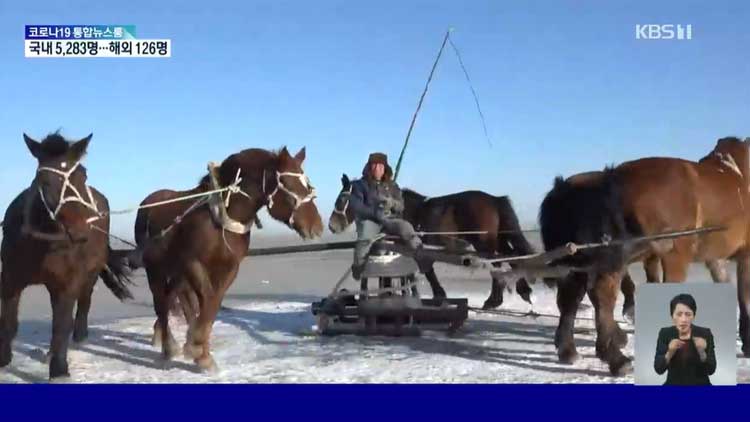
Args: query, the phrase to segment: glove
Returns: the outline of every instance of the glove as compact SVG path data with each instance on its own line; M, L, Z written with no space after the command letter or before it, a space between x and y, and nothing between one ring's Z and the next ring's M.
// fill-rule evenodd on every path
M383 225L386 219L386 215L384 210L382 207L378 207L374 214L374 221L379 224Z
M393 198L387 197L384 201L384 206L385 208L390 210L394 207L395 203L395 201Z

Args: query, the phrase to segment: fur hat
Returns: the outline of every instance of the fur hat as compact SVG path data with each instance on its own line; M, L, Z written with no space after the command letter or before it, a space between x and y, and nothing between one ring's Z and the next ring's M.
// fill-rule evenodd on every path
M367 165L374 164L374 163L379 164L388 165L387 155L383 153L377 152L370 154L368 160Z

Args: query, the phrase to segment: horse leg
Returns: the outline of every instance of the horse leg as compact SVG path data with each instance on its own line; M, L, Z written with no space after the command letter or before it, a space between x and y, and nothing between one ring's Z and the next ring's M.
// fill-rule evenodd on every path
M737 281L738 303L740 312L739 319L739 332L742 343L742 352L745 357L750 357L750 254L744 252L737 260Z
M91 305L91 299L94 287L98 277L98 272L91 279L82 289L78 298L73 333L73 341L76 343L83 343L88 337L88 316Z
M661 259L658 255L652 255L643 260L644 269L647 283L661 283L661 277L660 273L661 267L660 263Z
M729 274L723 262L719 260L712 260L704 262L711 275L712 279L716 283L726 283L730 282Z
M447 296L445 291L442 286L441 286L434 270L434 266L430 263L429 269L425 272L425 276L429 282L433 295L433 299L445 299Z
M596 352L598 357L607 362L612 375L620 376L629 372L632 367L630 359L623 355L618 344L618 327L614 317L614 309L622 273L608 273L599 275L593 287L588 293L594 306L597 336L596 341Z
M203 335L197 335L201 325L206 317L206 310L213 295L211 284L211 280L205 268L200 262L195 261L188 264L185 268L184 277L197 297L198 303L197 311L189 324L186 338L186 342L183 348L185 358L197 360L204 354ZM204 362L208 364L211 362Z
M12 286L4 274L3 281L0 285L0 348L0 368L7 366L12 361L12 342L17 333L18 327L18 311L22 289L16 288Z
M195 326L196 320L196 313L200 306L196 295L189 285L183 285L180 291L179 298L183 314L188 327L186 335L186 344L192 343L192 332Z
M622 310L622 314L624 318L632 323L636 322L635 321L635 284L627 270L622 280L620 289L624 296L624 301Z
M64 290L60 291L48 288L51 301L53 314L52 329L52 337L50 351L49 378L51 379L70 376L68 367L67 354L73 326L73 310L76 300L76 294Z
M583 273L571 273L558 284L557 293L557 304L560 315L558 326L556 330L554 343L557 349L558 356L561 363L571 364L577 360L578 356L576 349L574 337L574 328L577 311L586 291L587 274Z
M690 248L692 248L691 244L685 243L679 243L678 239L675 243L675 249L674 249L662 257L662 263L664 278L664 282L684 282L687 277L687 271L691 261L691 257Z
M152 340L152 344L156 347L161 346L163 360L169 360L175 355L178 348L177 344L170 330L169 323L169 310L170 306L168 287L169 279L157 270L151 269L147 269L147 276L153 299L153 304L157 319L154 328L154 334Z
M216 370L216 365L214 360L210 353L210 337L213 325L219 310L224 294L236 277L240 265L233 265L232 268L226 269L222 268L225 272L222 274L214 274L212 280L218 281L215 285L217 288L209 294L204 302L193 333L193 348L194 352L201 350L200 356L193 356L196 364L203 370L212 371Z
M486 310L494 309L502 305L503 301L504 301L503 292L507 287L507 283L504 281L502 281L495 277L492 277L491 291L489 296L484 303L482 308Z
M525 278L521 278L516 282L515 287L516 293L520 295L523 300L532 305L531 297L532 289L529 284Z

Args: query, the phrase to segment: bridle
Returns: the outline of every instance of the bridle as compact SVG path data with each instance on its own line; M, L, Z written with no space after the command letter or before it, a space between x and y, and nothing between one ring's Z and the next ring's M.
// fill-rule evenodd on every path
M333 212L342 216L344 220L347 225L350 223L346 214L349 206L351 194L353 187L351 183L347 191L342 190L339 194ZM339 209L337 206L339 201L338 199L343 197L347 198L344 204L343 209Z
M37 169L37 174L44 172L48 172L58 175L62 180L62 185L60 193L60 198L57 205L54 210L50 206L44 194L42 187L38 185L38 193L47 212L52 221L57 222L57 217L63 206L68 203L79 203L96 214L85 222L89 224L101 218L99 210L96 202L89 186L85 184L86 194L89 199L85 199L81 193L70 181L72 174L77 170L80 165L80 161L77 161L71 168L65 171L52 167L42 166ZM66 196L68 191L72 191L72 195ZM62 162L62 168L66 166L66 162Z
M271 193L266 195L267 206L269 210L273 208L274 204L273 197L280 191L285 193L295 201L288 221L289 225L293 225L295 212L303 205L314 200L317 196L315 188L310 183L309 179L304 173L290 172L279 172L277 169L276 174L276 187ZM307 195L302 196L288 188L282 181L282 177L295 177L308 191ZM262 191L266 193L265 181L266 183L266 171L264 170Z
M263 174L261 190L265 200L265 204L269 211L273 208L274 204L273 197L280 191L286 193L294 202L288 222L290 226L294 224L294 213L304 204L313 200L317 197L315 189L310 185L308 177L303 173L275 171L276 175L276 186L272 192L268 194L266 192L266 180L267 170L263 170ZM219 218L222 228L233 233L242 235L249 232L253 223L245 224L232 218L225 212L219 212L215 214ZM233 183L227 186L227 195L223 202L224 210L228 210L233 195L238 194L243 196L251 201L253 197L240 187L243 179L239 167ZM286 176L289 177L296 177L304 187L308 188L309 192L303 196L298 194L287 187L281 179ZM188 211L193 210L192 206Z

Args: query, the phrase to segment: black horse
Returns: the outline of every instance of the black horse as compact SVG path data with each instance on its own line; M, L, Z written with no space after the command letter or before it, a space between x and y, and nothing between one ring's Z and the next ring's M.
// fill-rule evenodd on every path
M92 135L76 142L68 142L57 133L48 136L40 143L24 135L28 149L38 162L36 176L30 187L19 194L8 207L3 223L0 320L0 368L8 365L12 358L12 342L17 332L19 303L22 291L29 285L43 284L49 292L53 311L49 374L51 378L69 376L67 354L71 333L74 341L83 342L88 336L88 317L93 289L98 278L102 278L108 288L121 300L132 297L127 285L129 279L123 263L109 248L108 237L110 221L106 214L109 210L107 199L94 188L87 185L86 169L81 163ZM72 312L77 302L75 321Z

